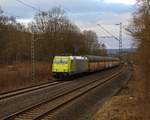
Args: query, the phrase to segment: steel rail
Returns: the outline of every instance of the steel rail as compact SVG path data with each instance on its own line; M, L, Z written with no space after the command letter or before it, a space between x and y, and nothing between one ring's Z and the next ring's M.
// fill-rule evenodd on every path
M12 97L26 93L40 89L51 86L56 85L61 83L63 82L54 81L52 82L45 83L38 85L25 88L19 89L12 91L1 94L0 95L0 100Z
M49 85L49 84L53 85L57 82L61 82L60 83L63 81L54 80L54 81L42 83L38 85L35 85L27 87L14 90L6 92L4 92L0 93L0 100L6 98L17 95L23 93L28 92L28 90L31 91L29 89L33 90L37 90L38 86L40 88L41 87L42 89L42 85L44 87L45 85L45 87Z
M32 120L41 118L41 117L45 116L45 114L49 113L56 110L62 106L63 106L77 98L85 94L89 91L90 91L95 88L101 85L102 85L108 81L109 81L114 78L117 77L124 71L122 67L122 70L121 70L118 72L108 77L103 79L104 80L98 81L101 79L97 79L84 85L74 89L63 94L57 96L47 101L41 103L35 106L29 108L25 110L14 114L8 117L9 118L13 118L17 117L21 119L20 117L24 115L25 115L27 118L29 113L29 119L33 119ZM48 104L60 99L63 100L65 100L61 98L68 96L66 95L68 95L72 94L70 95L74 94L73 97L72 97L68 100L67 101L62 103L63 104L59 104L53 108L49 110L44 109L46 110L43 114L40 110L41 110L40 108L40 107L45 106L49 105ZM32 116L32 113L35 109L35 112L37 109L38 111L39 109L39 113L37 113ZM89 87L91 88L86 89L84 88ZM79 94L75 95L75 93L78 93L79 91ZM93 84L97 84L93 86L92 86ZM42 109L43 112L45 110L43 109ZM82 89L82 93L81 91ZM100 83L97 83L98 82ZM91 86L93 87L90 87Z
M101 85L102 85L111 80L114 79L114 78L119 76L123 71L119 71L119 72L113 75L108 78L106 78L101 82L96 85L94 85L91 87L87 89L76 95L73 95L75 96L71 98L67 101L63 103L52 109L48 111L43 114L39 115L33 119L31 120L35 120L40 119L44 117L49 113L53 112L64 106L74 100L78 98L92 90L100 86ZM91 84L93 84L99 82L99 80L96 81ZM76 94L72 92L71 94ZM87 85L86 87L88 87ZM77 92L76 90L75 92ZM62 99L61 97L60 99ZM80 89L79 90L80 92Z

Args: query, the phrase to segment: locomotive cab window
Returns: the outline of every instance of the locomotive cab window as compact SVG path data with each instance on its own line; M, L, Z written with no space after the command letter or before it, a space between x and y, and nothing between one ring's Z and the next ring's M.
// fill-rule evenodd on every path
M55 59L54 62L56 64L68 64L68 60L66 59Z

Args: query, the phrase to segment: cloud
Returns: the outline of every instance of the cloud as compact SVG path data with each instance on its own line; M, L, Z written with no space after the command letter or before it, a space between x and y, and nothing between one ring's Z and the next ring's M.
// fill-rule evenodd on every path
M60 6L65 9L65 10L69 15L72 14L86 14L90 12L104 12L108 11L120 13L129 12L132 10L132 5L123 4L117 5L119 4L109 4L113 1L113 3L117 3L117 0L83 0L60 0L62 1L56 0L29 0L27 1L21 0L28 4L34 6L32 7L36 7L38 9L45 10L49 10L53 7L58 6ZM1 4L2 8L5 12L8 12L14 14L23 18L33 17L35 13L37 11L22 4L14 0L7 0L7 2L4 0L2 0ZM119 1L124 1L122 0L118 0ZM129 1L131 0L127 0L125 1Z
M104 0L104 2L114 4L114 3L117 4L121 4L132 5L136 3L136 0Z
M91 30L95 31L98 35L99 36L103 35L107 35L106 33L98 28L97 23L101 23L103 25L114 34L117 35L119 31L117 27L112 24L114 24L122 22L125 24L129 23L126 21L128 20L132 17L131 12L132 12L135 1L136 0L27 0L29 1L21 0L26 3L35 7L38 9L43 10L49 10L53 7L60 6L65 9L67 15L69 19L80 27L81 30L88 29L86 30ZM7 0L7 3L5 0L1 0L1 6L5 13L11 13L12 15L19 16L18 21L23 23L26 24L33 19L34 16L37 11L34 10L19 3L14 0ZM116 47L117 42L114 41L114 43L108 41L111 41L109 40L104 40L108 48ZM127 44L130 38L127 35ZM128 46L125 42L125 47ZM124 36L126 36L125 34L124 32Z
M119 26L114 25L117 23L123 22L123 26L126 27L127 27L129 23L126 21L132 17L132 14L130 13L119 14L111 12L105 13L106 12L102 13L100 14L102 15L95 17L95 19L94 17L95 21L91 21L85 20L81 21L81 20L76 21L75 24L77 24L83 32L83 30L91 30L96 32L98 36L99 37L99 41L105 43L107 48L118 49L118 41L112 38L106 39L100 38L102 36L110 36L110 35L100 28L99 28L97 24L101 24L101 25L115 36L118 37L119 35ZM125 30L124 28L123 31L123 48L128 48L132 47L132 40L131 36L129 36ZM98 19L99 16L99 18L101 17L102 19Z
M32 19L17 19L17 22L21 23L27 26L29 22L31 22Z

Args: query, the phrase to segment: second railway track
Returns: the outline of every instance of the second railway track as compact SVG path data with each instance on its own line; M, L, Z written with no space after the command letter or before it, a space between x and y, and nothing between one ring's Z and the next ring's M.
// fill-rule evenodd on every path
M27 108L21 111L11 115L12 116L7 117L7 119L23 120L26 119L30 120L43 119L41 118L46 117L50 119L51 115L49 114L55 111L61 107L62 107L68 103L83 95L87 93L93 89L97 87L106 83L106 82L111 80L120 75L121 75L122 72L125 71L123 68L118 72L116 72L110 76L103 79L102 80L96 79L94 81L88 82L88 83L76 88L66 92L63 94L56 96L55 97L51 99L46 101L47 102L41 102L41 103L36 105L32 107Z
M40 89L51 86L56 85L61 83L62 82L54 81L53 82L49 82L34 86L29 87L16 90L4 93L1 93L0 96L0 101L2 99L9 98L14 96L23 94L29 92Z

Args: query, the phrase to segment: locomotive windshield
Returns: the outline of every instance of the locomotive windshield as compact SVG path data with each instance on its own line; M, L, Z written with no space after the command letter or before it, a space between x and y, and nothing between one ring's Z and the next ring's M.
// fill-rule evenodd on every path
M68 59L55 59L54 62L56 64L68 64Z

